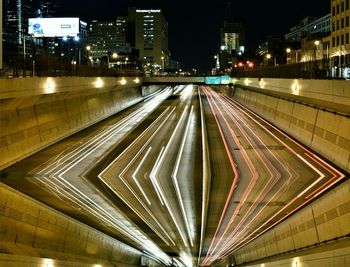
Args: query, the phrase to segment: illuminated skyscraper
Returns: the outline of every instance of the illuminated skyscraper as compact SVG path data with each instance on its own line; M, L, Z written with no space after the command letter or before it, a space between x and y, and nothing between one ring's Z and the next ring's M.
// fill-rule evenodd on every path
M3 38L4 52L3 54L4 62L8 64L14 65L15 58L17 58L24 53L24 46L25 42L24 39L27 34L28 28L28 20L32 15L32 0L3 0Z
M223 29L221 27L220 37L221 35L220 46L220 52L219 57L220 65L220 69L224 71L229 71L236 62L237 56L241 55L244 51L244 31L242 23L229 21L224 21Z
M18 45L23 43L23 36L26 34L28 26L28 20L32 15L32 0L3 0L4 7L4 41L8 43L12 43Z
M168 37L168 24L161 10L157 9L142 9L130 8L128 16L130 32L129 30L130 44L139 50L140 59L147 63L152 63L157 65L164 69L164 67L168 67L170 59L169 60Z
M116 19L112 21L99 21L95 20L90 24L89 35L89 40L88 42L91 50L90 55L93 59L97 59L107 55L108 52L115 51L117 50L117 47L126 45L126 17L121 16Z
M229 54L233 52L231 51L236 51L238 54L242 49L244 53L244 34L243 27L242 23L237 22L225 21L224 22L223 28L221 28L221 50L227 50Z
M38 14L36 14L40 17L55 17L56 14L60 5L60 0L41 0L39 3L39 7Z
M342 77L350 79L350 0L330 0L332 17L331 47L331 51L330 55L331 59L332 76L337 77Z

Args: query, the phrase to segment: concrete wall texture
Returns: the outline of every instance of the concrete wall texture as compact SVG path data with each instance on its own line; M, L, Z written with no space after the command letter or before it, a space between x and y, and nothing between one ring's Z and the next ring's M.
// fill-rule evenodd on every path
M265 267L277 267L291 266L299 267L306 266L310 267L337 266L341 267L350 266L350 246L349 242L350 230L350 180L343 183L271 230L241 249L235 252L234 256L236 264L244 266ZM237 85L234 90L234 98L298 140L322 155L346 171L350 173L350 119L349 114L335 112L314 106L314 100L323 99L325 95L333 95L333 93L327 93L324 85L320 93L313 96L313 105L309 105L305 98L300 103L300 99L290 92L281 97L276 86L272 91L269 87L264 94L260 84L256 85L259 90L254 89L252 83ZM339 239L345 239L348 243L337 249L326 249L322 252L305 257L293 258L295 251L300 251L324 244ZM342 96L332 97L330 102L350 107L350 86L349 82L344 81L340 83L330 81L332 91L342 92ZM273 262L273 257L280 256L287 253L287 259ZM281 91L288 88L287 84L292 82L286 80ZM334 89L333 84L340 84L342 89ZM306 81L317 86L318 81ZM259 260L259 264L247 264L247 263ZM305 91L304 95L312 95ZM298 81L300 85L305 81ZM312 89L316 91L321 88ZM273 90L277 93L275 96Z
M317 104L324 101L326 103L332 103L340 105L350 106L350 85L349 81L339 80L310 80L288 79L281 79L263 78L259 79L255 78L242 78L242 79L234 81L235 84L240 85L263 89L265 91L270 91L298 97L312 101L312 103Z
M294 256L288 256L294 259L293 263L289 260L278 262L264 266L292 266L303 267L301 266L320 267L326 266L333 267L345 267L350 266L350 243L349 239L350 231L350 202L349 195L350 181L348 180L340 186L336 188L288 219L243 248L234 253L236 264L241 264L261 259L270 260L269 257L295 252L299 250L309 248L313 246L325 244L330 241L340 240L342 242L346 240L340 248L329 248L322 249L318 256L316 252L314 256L308 258L304 258L304 262ZM248 264L244 266L260 266L262 265ZM298 261L298 265L292 265Z
M100 232L54 210L0 183L0 266L79 266L112 266L139 266L142 253ZM45 264L44 258L60 259L63 263L53 264Z
M142 100L141 81L134 78L109 78L63 77L65 78L31 78L9 79L0 79L0 170L19 160L32 154L74 133L108 117Z
M263 117L298 140L322 155L344 170L350 172L350 121L349 114L343 114L329 111L313 106L298 102L292 98L289 100L285 98L265 94L247 89L236 87L234 98ZM350 99L347 103L350 108Z

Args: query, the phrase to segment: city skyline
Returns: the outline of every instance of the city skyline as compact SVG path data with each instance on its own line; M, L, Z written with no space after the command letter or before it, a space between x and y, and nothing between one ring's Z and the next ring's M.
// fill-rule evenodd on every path
M107 20L115 18L120 15L126 15L128 7L133 6L144 8L161 8L169 24L169 47L173 58L180 61L184 68L198 68L203 71L209 69L213 64L213 55L218 52L220 43L220 29L225 19L229 17L228 4L227 0L217 0L215 4L202 2L196 0L191 2L180 0L175 2L167 2L155 0L141 1L136 0L120 1L103 0L99 1L99 5L95 6L95 1L83 1L79 0L69 3L65 0L62 0L61 7L58 15L74 16L78 16L85 20L90 21L94 19ZM253 2L254 7L252 10L252 2L231 3L233 20L242 21L246 29L246 47L250 50L255 50L260 43L264 41L266 36L272 34L285 34L304 17L309 16L319 17L331 12L328 1L319 3L319 1L313 0L306 3L300 0L297 0L293 6L289 6L284 2L273 0L264 2Z

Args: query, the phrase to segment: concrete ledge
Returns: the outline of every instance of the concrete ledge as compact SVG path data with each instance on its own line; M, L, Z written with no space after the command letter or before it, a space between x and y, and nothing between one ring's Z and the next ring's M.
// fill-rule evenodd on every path
M348 239L350 235L350 202L349 195L350 181L348 180L342 184L286 220L268 232L234 253L234 257L236 265L249 266L291 266L289 260L284 262L280 261L268 265L267 262L276 257L283 255L305 250L343 238ZM257 90L245 85L246 86L236 86L234 90L234 98L298 140L322 155L346 171L350 173L350 117L346 114L331 112L317 106L312 106L301 102L290 93L286 93L283 98L269 91L264 93L261 88ZM343 266L349 266L349 241L344 255L338 258L337 250L327 255L322 253L323 259L300 261L299 266ZM256 261L263 265L247 264ZM350 102L345 106L350 107Z
M251 109L278 127L325 157L346 171L350 173L350 116L324 110L315 106L310 106L296 101L292 98L288 99L266 94L245 88L235 87L234 98L238 101Z
M234 81L234 84L244 88L248 88L252 90L266 94L270 94L281 97L286 97L297 101L342 113L350 114L350 81L332 80L318 80L286 79L279 79L263 78L259 79L255 78L243 78Z
M347 251L347 260L350 260L350 226L348 222L350 221L350 200L348 196L350 185L350 181L348 180L330 192L303 209L297 214L293 215L277 226L270 231L264 234L243 248L234 253L234 258L237 265L252 266L247 263L259 260L263 263L269 261L273 261L273 257L278 257L299 251L308 254L308 250L312 248L316 248L324 244L331 244L337 240L348 240L340 246ZM348 266L347 264L331 265L332 266ZM330 255L329 261L334 256ZM320 265L324 267L329 265ZM326 264L325 260L322 264Z
M58 141L114 114L138 102L143 100L141 84L136 86L135 78L104 78L65 77L61 78L28 78L5 80L0 80L0 129L0 170Z
M143 254L139 251L128 246L104 234L42 204L0 183L0 264L11 262L12 266L43 266L43 263L49 263L49 259L58 260L58 262L68 262L64 266L68 266L69 262L77 264L71 266L88 265L92 266L105 263L109 265L126 266L138 266ZM16 261L12 262L14 258Z

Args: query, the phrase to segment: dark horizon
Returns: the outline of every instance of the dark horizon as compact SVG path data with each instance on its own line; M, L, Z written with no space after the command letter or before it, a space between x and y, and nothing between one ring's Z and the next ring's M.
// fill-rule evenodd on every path
M61 0L61 6L58 16L78 16L83 20L89 22L94 19L101 20L110 20L118 16L127 15L127 8L133 6L140 8L160 8L169 24L169 47L173 59L180 61L183 67L187 69L196 68L202 71L208 71L213 65L213 55L219 51L220 39L220 27L222 27L223 21L229 17L228 4L228 0L217 0L214 5L208 2L179 0L175 2L166 2L158 0L134 0L122 1L102 0L98 1L99 5L96 5L96 1L88 0L77 0L69 2L66 0ZM314 0L306 2L301 0L293 1L293 5L288 6L285 2L276 0L264 1L248 1L237 4L231 1L231 11L233 19L243 23L246 33L245 41L247 50L254 51L260 43L264 42L266 36L271 35L282 35L286 33L302 19L307 16L321 17L329 13L330 9L328 2L321 2Z

